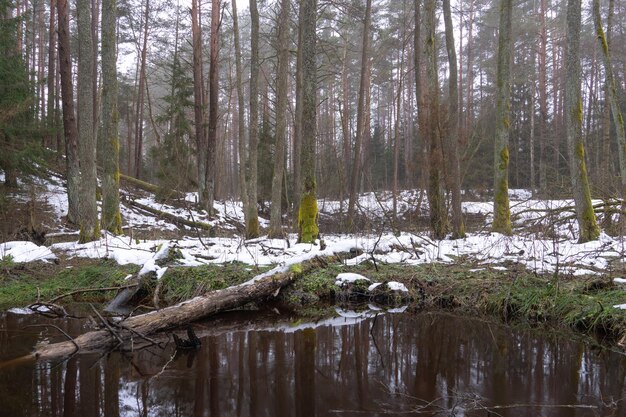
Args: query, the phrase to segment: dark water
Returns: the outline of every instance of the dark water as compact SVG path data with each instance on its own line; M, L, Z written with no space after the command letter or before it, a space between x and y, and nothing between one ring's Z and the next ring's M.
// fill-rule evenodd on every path
M514 330L477 320L446 315L389 314L367 319L336 320L341 326L324 325L312 328L282 326L277 328L241 317L197 324L198 333L204 334L202 347L195 353L172 358L172 350L149 349L126 355L121 354L77 356L67 362L33 364L0 370L0 416L107 416L390 416L395 415L488 416L626 416L625 389L626 362L624 356L606 351L597 351L566 336L539 337L536 333ZM42 318L8 315L0 318L0 361L28 352L42 336L43 329L23 327ZM81 331L80 323L55 321L74 335ZM492 408L490 415L485 407L512 406L508 408Z

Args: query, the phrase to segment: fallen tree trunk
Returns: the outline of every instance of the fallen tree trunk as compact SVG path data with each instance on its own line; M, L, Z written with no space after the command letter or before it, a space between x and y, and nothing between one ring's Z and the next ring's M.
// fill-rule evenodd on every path
M120 173L120 179L124 181L129 184L148 192L155 193L157 192L159 187L157 185L149 183L127 175Z
M209 224L204 222L194 221L189 220L154 208L137 202L133 200L129 200L127 203L132 206L140 209L164 219L166 219L179 226L186 226L200 229L210 231L213 227Z
M65 358L79 351L88 352L114 347L134 336L146 337L157 331L176 327L224 311L240 307L250 302L277 296L281 288L293 282L296 278L313 270L328 265L325 258L315 258L301 264L288 267L280 267L259 276L248 282L221 290L214 291L170 307L125 319L117 325L118 331L113 332L110 328L89 332L70 340L38 347L35 351L23 359L49 360Z

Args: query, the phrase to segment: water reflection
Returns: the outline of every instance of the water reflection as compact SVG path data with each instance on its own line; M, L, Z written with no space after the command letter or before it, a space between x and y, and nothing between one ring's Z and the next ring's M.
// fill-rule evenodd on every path
M582 416L605 415L626 416L626 409L620 401L614 411L603 408L561 408L547 406L557 404L598 406L625 397L626 363L623 356L605 351L597 352L582 344L560 337L541 338L523 331L514 331L481 321L445 315L426 314L417 316L403 314L380 316L342 326L327 326L304 329L275 329L215 332L211 321L200 325L205 335L201 348L189 354L174 356L172 351L144 350L127 355L116 353L103 357L97 355L79 356L60 364L44 363L0 371L0 417L51 416L113 417L132 416L271 416L452 415L486 416L487 412L476 407L521 404L543 406L503 408L491 415L516 416ZM39 330L23 329L33 318L8 315L1 319L0 359L11 358L30 349L40 339ZM73 335L81 332L80 323L60 323Z

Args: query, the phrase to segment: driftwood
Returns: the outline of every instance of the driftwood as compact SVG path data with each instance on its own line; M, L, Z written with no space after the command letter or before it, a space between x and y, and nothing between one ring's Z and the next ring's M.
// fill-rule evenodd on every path
M88 352L119 346L121 340L126 341L138 335L144 338L158 331L177 327L190 322L224 311L240 307L250 302L277 296L281 288L293 282L296 278L317 268L328 264L324 258L315 258L296 267L285 269L275 269L273 274L266 273L249 282L217 291L213 291L170 307L144 314L127 318L117 325L118 329L114 334L107 328L86 333L72 340L40 346L32 353L23 359L49 360L65 358L79 351Z
M179 226L186 226L200 229L210 231L213 227L209 224L204 222L194 221L189 220L154 208L137 202L138 201L130 200L129 199L128 204L155 215L161 218L166 219Z

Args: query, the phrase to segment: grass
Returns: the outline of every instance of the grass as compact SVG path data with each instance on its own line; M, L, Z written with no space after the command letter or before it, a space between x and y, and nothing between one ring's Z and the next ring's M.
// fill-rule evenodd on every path
M0 309L27 305L38 300L47 301L59 295L81 288L92 288L113 287L123 285L125 276L137 272L138 267L134 265L118 265L114 261L98 260L84 260L77 262L70 268L40 262L31 264L14 264L0 268ZM80 300L97 302L106 300L113 296L113 292L94 292L80 295Z
M240 262L234 262L226 264L209 264L196 267L187 267L177 266L169 267L163 278L162 289L159 295L160 299L167 304L173 304L199 295L208 291L221 289L244 282L271 268L265 267L255 268Z

